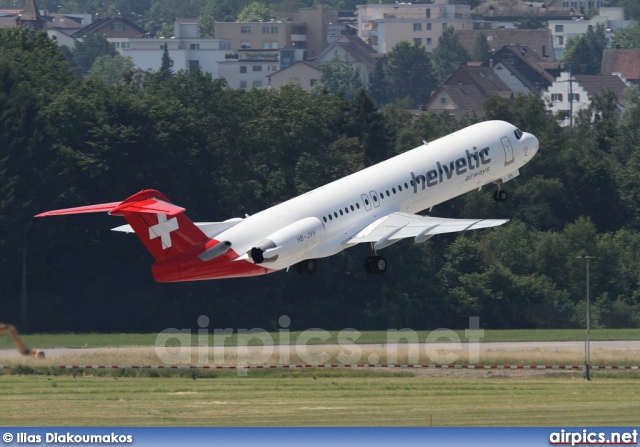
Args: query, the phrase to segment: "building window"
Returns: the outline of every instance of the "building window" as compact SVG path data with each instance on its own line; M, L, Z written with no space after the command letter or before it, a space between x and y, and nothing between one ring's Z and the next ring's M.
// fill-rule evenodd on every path
M262 65L255 65L253 66L252 67L252 71L255 72L261 72L262 70Z
M414 23L413 26L413 31L422 31L422 24L420 23Z
M427 8L426 11L426 18L431 18L431 12L429 8Z
M441 97L440 99L440 103L442 104L446 104L447 102L446 97Z
M553 93L555 94L551 94L551 101L554 102L562 102L563 98L563 95L559 93Z
M276 41L272 41L271 44L271 48L274 49L278 49L278 42Z
M200 45L199 43L193 44L194 43L190 44L190 49L193 50L198 50L200 49Z
M274 26L272 26L271 29L271 33L274 34L278 34L278 27Z
M564 1L562 4L563 9L564 8L568 8L569 7L569 3L568 1Z
M199 61L197 60L189 60L189 70L192 71L193 71L199 68Z
M574 102L579 102L580 100L580 94L579 94L574 93L569 95L569 101Z
M413 41L414 45L422 45L422 39L420 38L414 38Z
M241 48L246 49L250 49L251 47L251 42L249 41L242 41L241 44Z
M270 47L270 42L268 41L263 41L262 44L262 48L265 49L269 49Z
M111 23L110 28L111 31L124 31L125 27L124 28L124 23Z
M262 33L264 34L268 34L269 32L269 27L267 26L263 26L262 29Z
M262 86L262 81L258 80L256 80L252 82L252 87L257 88L263 87Z
M427 23L426 26L426 30L431 30L432 28L432 23Z
M426 38L426 45L428 46L432 45L432 38Z
M240 88L246 89L247 87L247 81L240 81Z
M562 36L558 36L558 45L564 45L564 37Z
M251 34L251 27L249 26L242 26L241 29L241 34Z
M129 49L130 47L130 42L121 42L120 44L120 48L125 49Z
M267 66L267 71L270 72L276 72L277 70L277 66L275 65L269 65L271 66Z
M247 73L247 66L243 66L245 65L241 66L240 67L240 73Z
M555 32L564 32L564 25L555 25Z
M448 23L443 23L442 25L442 29L445 30L446 30L448 25L446 24Z

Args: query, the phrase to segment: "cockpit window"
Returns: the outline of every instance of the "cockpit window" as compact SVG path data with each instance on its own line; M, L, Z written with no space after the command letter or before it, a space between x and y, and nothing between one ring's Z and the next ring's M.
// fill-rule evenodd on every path
M523 134L523 132L521 130L517 129L514 130L515 137L519 140L522 138Z

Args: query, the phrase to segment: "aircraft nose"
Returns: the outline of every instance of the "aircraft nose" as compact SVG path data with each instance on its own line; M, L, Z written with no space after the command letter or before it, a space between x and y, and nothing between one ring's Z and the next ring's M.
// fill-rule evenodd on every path
M525 143L525 155L529 157L532 157L536 155L538 151L539 147L539 142L537 138L533 135L531 134L526 134Z

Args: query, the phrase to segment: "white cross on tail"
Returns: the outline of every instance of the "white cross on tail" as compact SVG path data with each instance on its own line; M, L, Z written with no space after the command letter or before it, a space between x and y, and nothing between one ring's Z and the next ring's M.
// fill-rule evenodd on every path
M172 231L176 231L179 227L177 219L175 217L167 221L167 215L159 213L158 216L158 224L155 225L149 228L149 238L152 239L159 237L161 238L162 245L163 249L169 249L172 245L170 234Z

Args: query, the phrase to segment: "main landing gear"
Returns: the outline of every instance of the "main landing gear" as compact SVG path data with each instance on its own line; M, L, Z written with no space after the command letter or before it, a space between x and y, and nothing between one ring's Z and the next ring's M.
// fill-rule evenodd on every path
M382 256L376 254L373 243L371 243L371 255L366 258L364 265L366 271L370 274L381 274L385 272L387 268L387 264L386 259Z
M500 184L498 184L498 190L494 191L493 195L493 199L497 202L503 202L507 200L508 196L507 192L501 189Z
M317 269L317 264L316 260L312 259L308 259L300 262L295 266L297 266L297 270L299 274L314 274Z

